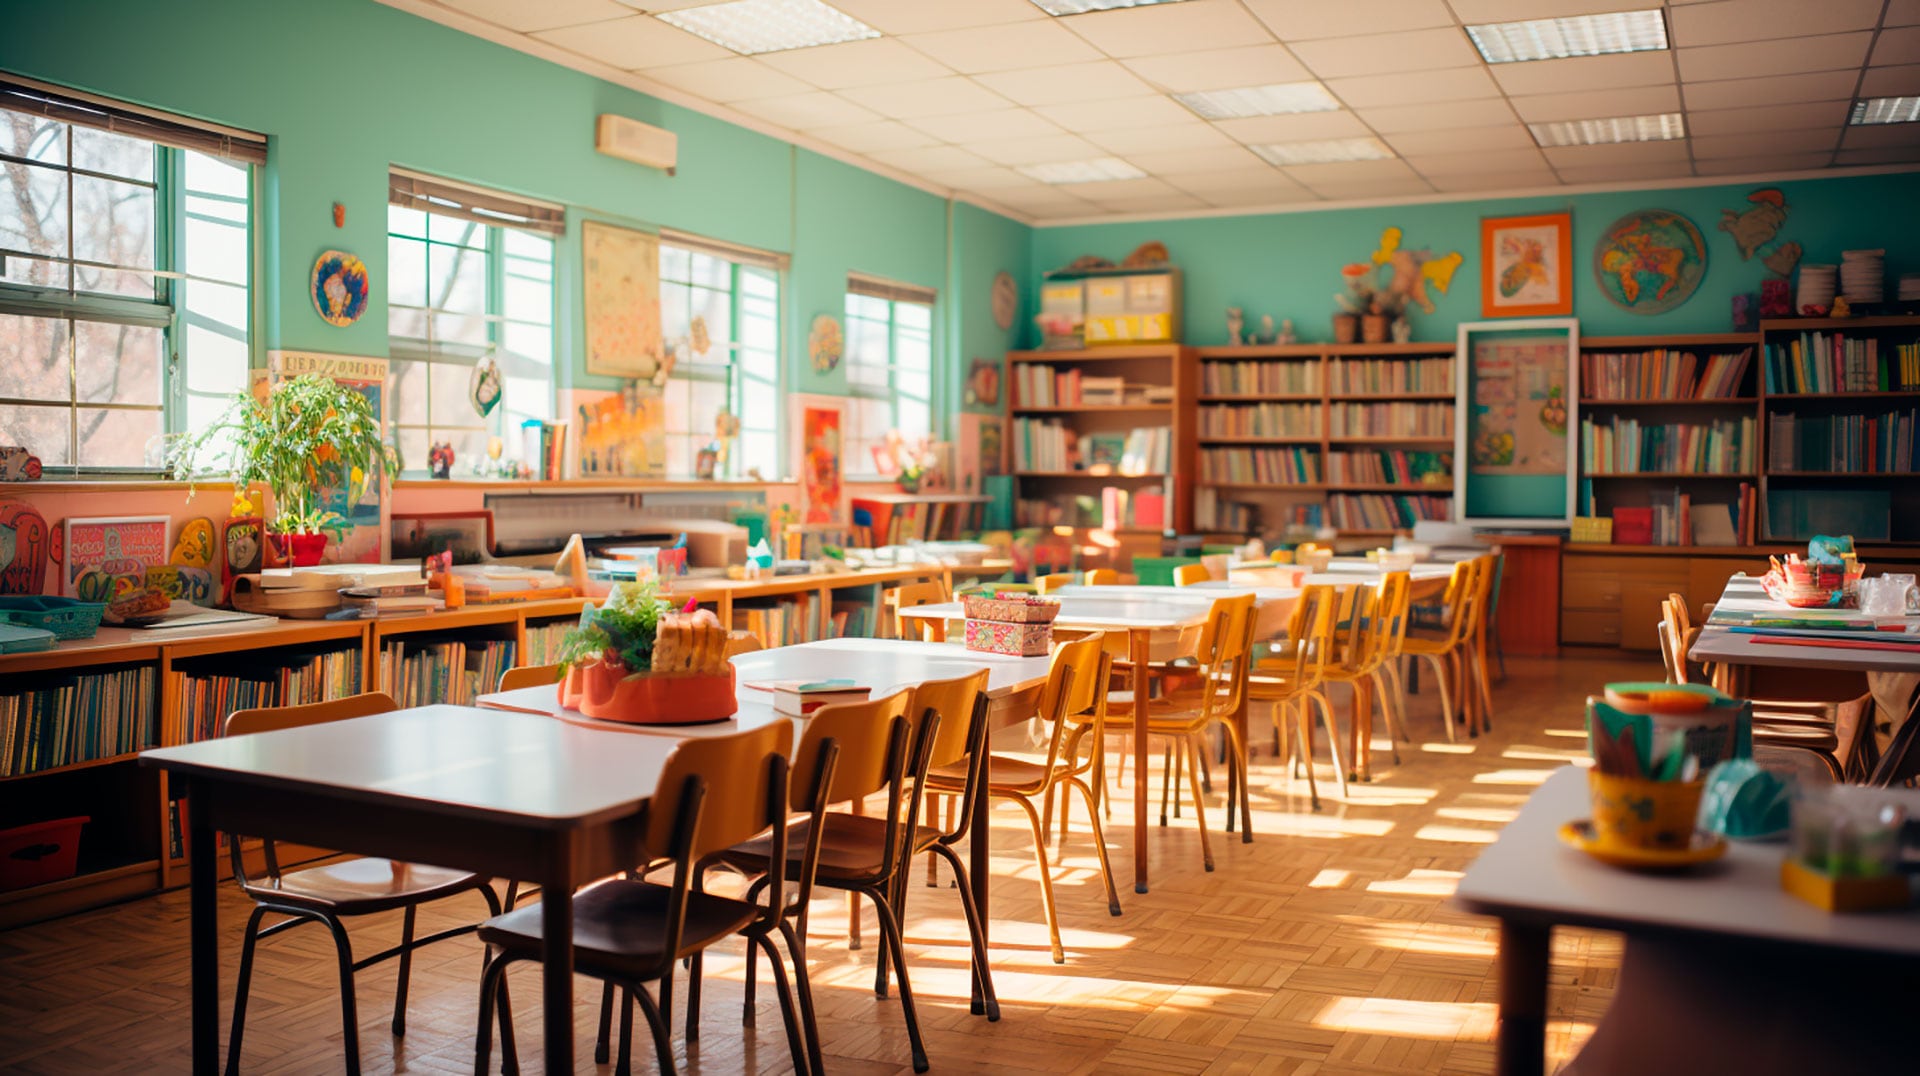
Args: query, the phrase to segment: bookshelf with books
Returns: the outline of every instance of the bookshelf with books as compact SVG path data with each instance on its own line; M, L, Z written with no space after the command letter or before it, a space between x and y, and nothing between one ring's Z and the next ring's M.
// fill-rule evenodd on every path
M1192 349L1174 345L1123 345L1080 350L1040 350L1009 353L1011 455L1017 483L1016 525L1057 525L1097 529L1109 523L1127 530L1184 531L1192 527L1192 476L1195 464L1197 372Z
M1289 529L1324 527L1374 535L1409 529L1417 519L1451 518L1454 373L1453 342L1392 344L1257 345L1200 349L1199 466L1196 523L1206 533L1224 535L1264 534L1276 538Z

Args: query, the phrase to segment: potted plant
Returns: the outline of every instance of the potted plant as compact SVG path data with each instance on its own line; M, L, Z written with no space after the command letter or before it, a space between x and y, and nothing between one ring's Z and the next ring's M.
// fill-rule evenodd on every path
M174 476L188 480L213 471L213 465L222 460L237 488L263 484L272 492L275 512L266 529L279 554L297 567L318 564L329 536L341 538L349 527L345 519L326 505L334 491L345 490L349 506L357 502L370 485L399 472L398 454L383 441L380 420L367 397L323 375L309 374L283 381L261 397L238 392L222 415L207 427L176 442L171 457Z

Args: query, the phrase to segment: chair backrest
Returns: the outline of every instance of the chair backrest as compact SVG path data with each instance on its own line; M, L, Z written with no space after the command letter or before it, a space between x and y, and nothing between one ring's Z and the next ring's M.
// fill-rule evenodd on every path
M1084 574L1084 584L1090 586L1111 586L1120 584L1120 575L1117 570L1109 568L1088 569Z
M793 748L794 730L791 721L776 721L728 736L692 738L680 742L666 758L657 786L647 806L643 826L648 853L691 863L753 837L785 817L788 802L787 759Z
M368 692L351 696L296 706L259 708L235 711L228 716L223 725L223 735L231 736L308 726L388 712L401 708L391 696L383 692Z
M1211 573L1204 564L1181 564L1174 568L1173 577L1175 586L1188 586L1207 581L1211 578Z
M1321 683L1327 665L1334 651L1336 620L1340 597L1335 587L1323 583L1303 587L1292 613L1288 629L1289 644L1284 657L1292 661L1292 670L1281 670L1289 697L1311 690Z
M1445 628L1449 645L1457 645L1465 639L1473 626L1475 603L1478 597L1482 570L1481 559L1477 557L1455 562L1443 598L1446 620Z
M946 586L938 581L902 584L882 592L882 605L889 623L882 626L884 633L894 638L905 638L910 631L925 640L930 640L937 626L931 621L912 622L899 616L900 609L941 603L951 599Z
M1397 659L1403 652L1406 633L1411 617L1411 579L1408 571L1385 572L1375 587L1376 597L1372 616L1367 626L1370 634L1368 657L1374 667Z
M989 675L988 670L981 669L961 677L923 683L913 689L907 714L917 733L929 714L938 716L940 720L930 746L929 763L931 767L946 766L967 757L972 750L975 702L985 694Z
M1202 704L1204 712L1211 716L1226 714L1238 709L1243 700L1252 658L1252 647L1257 596L1250 592L1217 599L1210 606L1207 631L1203 632L1206 644L1199 654L1208 688Z
M1088 712L1093 708L1097 697L1103 701L1105 680L1097 678L1098 656L1103 653L1106 633L1100 632L1057 644L1052 655L1047 680L1039 697L1038 714L1044 721L1057 722L1071 715Z
M1662 618L1657 630L1668 681L1677 684L1690 683L1686 654L1693 641L1693 632L1685 599L1677 594L1671 594L1661 604Z
M911 699L910 691L902 690L864 701L820 707L807 720L807 732L793 761L797 772L806 772L816 764L810 756L827 737L838 740L839 753L828 801L830 805L863 798L896 784L907 763L910 730L905 719Z
M561 665L557 664L526 666L510 668L502 672L498 687L499 691L511 691L530 687L549 686L557 683L561 676Z
M1074 575L1070 572L1062 572L1043 575L1037 578L1035 582L1037 592L1043 596L1063 586L1074 583Z

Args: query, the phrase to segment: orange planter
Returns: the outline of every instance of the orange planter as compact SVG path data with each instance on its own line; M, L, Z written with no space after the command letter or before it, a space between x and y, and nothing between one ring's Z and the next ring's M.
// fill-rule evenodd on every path
M666 725L691 725L726 720L736 712L735 682L731 667L725 674L626 674L623 668L604 661L573 665L558 687L561 705L594 718L624 723Z

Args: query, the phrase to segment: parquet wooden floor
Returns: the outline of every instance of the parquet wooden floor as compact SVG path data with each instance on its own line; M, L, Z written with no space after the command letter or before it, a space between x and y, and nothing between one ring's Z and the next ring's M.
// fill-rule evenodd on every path
M1109 917L1082 813L1055 873L1068 962L1051 964L1025 821L1014 807L994 811L994 973L1005 1016L996 1025L968 1014L963 920L953 891L912 886L907 914L911 975L935 1072L1058 1073L1488 1073L1496 995L1493 924L1448 906L1456 879L1544 776L1582 750L1582 698L1608 680L1658 678L1657 663L1573 658L1557 662L1509 660L1490 737L1447 744L1431 691L1415 697L1399 765L1378 737L1374 784L1355 785L1343 803L1322 766L1323 812L1308 809L1304 782L1289 783L1260 732L1252 778L1256 842L1246 846L1219 833L1220 793L1209 798L1218 871L1203 873L1191 815L1153 833L1153 892L1138 896L1122 881L1123 917ZM185 1072L189 1055L187 893L181 891L0 934L0 1068L27 1073ZM406 1036L389 1035L394 965L369 970L358 978L362 1065L369 1074L470 1072L480 947L462 938L417 953ZM325 932L308 926L261 944L243 1060L247 1072L327 1073L343 1067L333 958ZM898 1000L873 997L873 947L847 948L843 900L828 897L816 906L811 950L829 1070L853 1074L910 1073ZM756 1033L740 1032L741 950L736 946L708 959L701 1039L689 1050L676 1030L675 1050L690 1073L790 1072L771 989L760 991ZM1560 930L1554 948L1549 1045L1556 1066L1573 1055L1609 1003L1621 947L1617 936ZM538 971L528 964L512 973L521 1057L539 1059ZM230 888L222 901L222 986L230 999L247 902ZM581 979L576 1022L582 1073L608 1071L590 1062L597 988ZM352 923L359 949L369 952L398 936L398 914ZM423 933L481 912L478 900L422 914ZM1126 832L1117 824L1109 837L1116 872L1131 878ZM637 1043L641 1068L650 1067L651 1048Z

